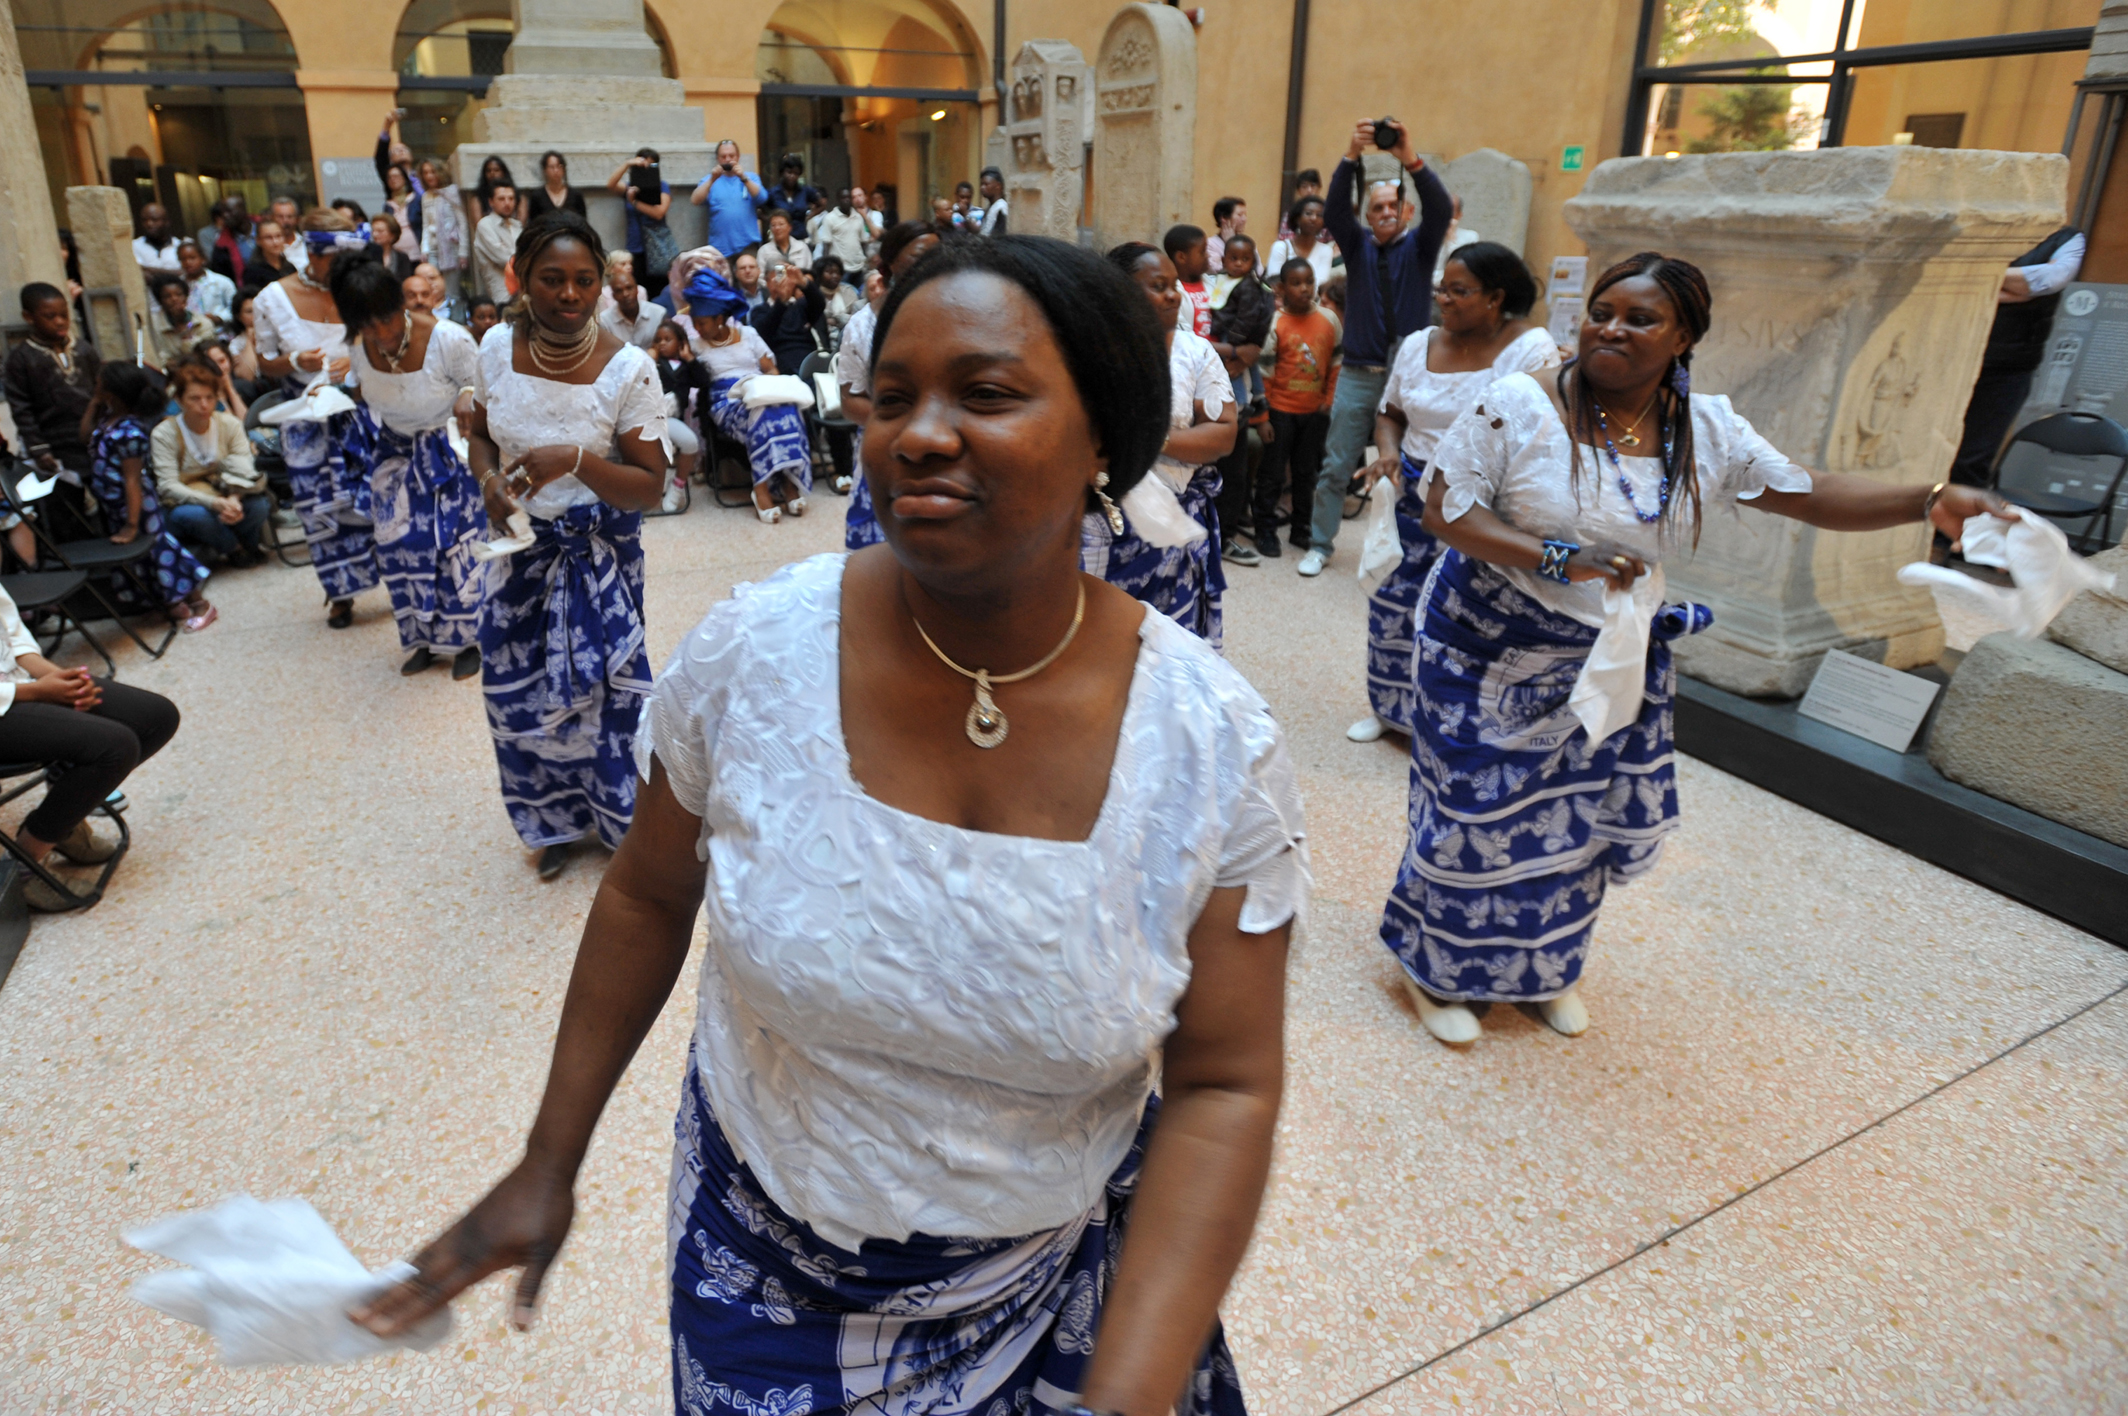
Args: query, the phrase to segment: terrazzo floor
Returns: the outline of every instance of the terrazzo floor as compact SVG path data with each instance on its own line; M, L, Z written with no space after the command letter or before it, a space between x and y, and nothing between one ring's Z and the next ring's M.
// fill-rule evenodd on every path
M1318 889L1314 930L1290 972L1290 1080L1275 1175L1256 1241L1224 1311L1252 1409L1262 1416L1449 1411L2128 1411L2128 954L1688 759L1680 767L1685 823L1650 879L1611 896L1585 987L1595 1026L1571 1042L1515 1009L1492 1008L1480 1043L1452 1053L1423 1034L1373 933L1403 836L1406 757L1399 741L1350 745L1342 731L1362 710L1363 595L1350 570L1353 545L1320 581L1298 580L1292 558L1230 573L1228 650L1286 723L1306 793ZM328 632L309 571L275 567L216 577L222 622L153 663L121 654L125 678L173 696L187 717L176 743L128 783L138 844L105 904L85 916L42 919L0 995L0 1413L632 1413L668 1410L660 1205L691 1000L680 987L615 1097L583 1172L579 1221L531 1335L507 1334L499 1279L460 1300L457 1333L443 1349L335 1369L228 1371L203 1335L130 1302L126 1284L161 1263L123 1247L122 1229L235 1192L308 1197L367 1263L413 1249L513 1161L537 1098L576 935L602 862L589 852L555 885L536 882L499 808L476 688L438 672L404 681L382 593L364 596L353 631ZM841 501L824 497L812 518L774 528L707 506L648 525L648 618L656 661L730 584L839 543Z

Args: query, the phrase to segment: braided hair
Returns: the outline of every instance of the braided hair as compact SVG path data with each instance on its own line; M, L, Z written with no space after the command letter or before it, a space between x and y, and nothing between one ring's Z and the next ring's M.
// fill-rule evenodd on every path
M505 317L518 336L530 340L532 319L528 294L532 270L541 256L558 241L574 240L589 249L603 281L607 265L606 251L596 231L584 217L566 209L557 209L539 217L524 228L518 240L511 264L520 292L512 301Z
M1711 324L1711 291L1703 272L1692 263L1653 252L1638 253L1610 267L1599 276L1586 298L1591 308L1604 291L1628 279L1647 276L1662 291L1692 343L1674 358L1657 398L1666 432L1665 473L1671 489L1665 532L1684 516L1683 507L1689 501L1692 538L1696 546L1701 523L1701 507L1689 397L1692 350L1704 338ZM1574 485L1581 485L1581 446L1598 444L1597 404L1580 359L1561 367L1557 386L1567 413ZM1601 486L1601 458L1596 458L1596 469Z

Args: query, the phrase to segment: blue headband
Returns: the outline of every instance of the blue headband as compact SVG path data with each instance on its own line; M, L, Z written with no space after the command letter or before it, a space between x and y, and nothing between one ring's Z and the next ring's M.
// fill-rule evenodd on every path
M360 251L370 244L370 227L364 222L350 232L340 231L307 231L303 233L308 249L312 256L332 254L342 251Z
M712 269L705 267L694 274L685 287L690 316L722 315L728 317L744 316L749 308L747 301L721 276Z

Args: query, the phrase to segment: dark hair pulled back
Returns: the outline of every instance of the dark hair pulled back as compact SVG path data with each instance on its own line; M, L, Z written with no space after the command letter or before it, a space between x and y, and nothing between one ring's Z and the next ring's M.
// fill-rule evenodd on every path
M358 343L368 325L399 312L404 306L402 281L382 263L380 252L372 246L360 252L342 253L335 259L329 278L329 289L350 344Z
M1477 241L1462 246L1449 253L1446 261L1461 263L1486 293L1501 293L1503 300L1500 314L1510 319L1528 316L1539 293L1534 278L1520 257L1504 245L1488 241Z
M507 315L512 329L529 340L531 321L529 294L532 270L542 256L554 245L565 240L575 240L590 250L603 282L607 266L607 255L597 232L584 217L566 209L556 209L531 222L521 233L512 258L511 268L516 277L520 293L513 301Z

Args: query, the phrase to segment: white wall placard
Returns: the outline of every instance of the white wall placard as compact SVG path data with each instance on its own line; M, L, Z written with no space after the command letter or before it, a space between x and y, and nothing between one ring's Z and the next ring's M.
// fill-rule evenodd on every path
M1826 654L1797 712L1900 753L1906 753L1940 686L1929 680L1834 649Z

